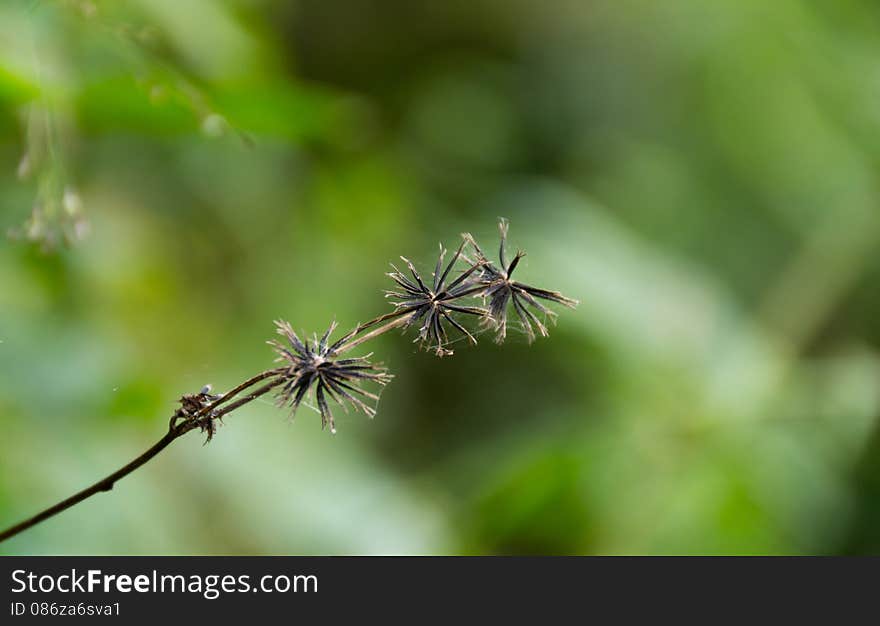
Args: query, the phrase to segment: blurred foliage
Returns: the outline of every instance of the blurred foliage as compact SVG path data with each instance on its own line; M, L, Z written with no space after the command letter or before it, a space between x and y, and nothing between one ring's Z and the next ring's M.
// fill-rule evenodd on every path
M451 246L463 230L492 241L497 215L510 217L512 243L527 250L522 276L582 300L577 311L563 311L551 337L529 347L521 334L499 348L488 339L439 361L398 336L383 336L373 348L397 376L384 395L377 420L341 414L336 437L321 432L318 417L304 410L292 424L267 401L232 414L209 447L191 435L106 493L0 546L5 553L505 553L872 553L880 551L880 253L880 189L880 6L867 0L577 1L474 0L470 2L214 0L9 0L0 5L0 228L10 236L0 243L0 524L15 522L120 466L160 437L177 397L210 382L220 390L271 364L271 320L281 317L310 332L335 319L347 327L383 311L386 264L402 253L428 267L439 239Z

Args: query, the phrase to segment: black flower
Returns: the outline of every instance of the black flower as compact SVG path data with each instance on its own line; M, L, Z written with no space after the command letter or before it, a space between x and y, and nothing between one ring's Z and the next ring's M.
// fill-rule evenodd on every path
M276 321L277 332L286 338L289 345L273 340L269 342L280 356L277 360L286 363L287 369L283 375L286 379L277 394L278 404L291 406L293 415L305 396L314 389L314 395L322 420L322 428L329 424L331 433L335 433L335 423L328 404L328 397L346 409L347 402L370 417L375 416L375 408L365 402L363 398L375 404L379 399L378 395L359 388L363 381L372 381L383 387L393 377L382 367L368 362L368 356L339 359L340 351L345 351L344 345L355 333L349 333L331 345L328 340L338 324L334 321L321 338L314 337L311 343L302 341L287 321Z
M507 220L502 218L499 222L500 239L499 254L500 267L492 264L471 235L467 233L463 235L466 241L470 243L476 253L479 270L478 279L483 287L481 294L488 301L489 315L485 320L496 329L496 343L502 343L506 337L508 304L512 306L530 343L536 338L534 326L543 337L549 336L547 327L531 309L535 309L553 322L557 315L538 301L540 299L555 302L570 308L577 306L578 301L568 298L557 292L534 287L512 280L512 274L525 253L519 250L508 264L506 249L508 226Z
M463 305L460 300L483 290L484 286L471 278L480 264L473 264L447 284L451 272L457 261L462 258L463 242L444 269L443 264L446 252L442 244L430 288L426 284L410 261L402 256L412 276L412 280L392 264L394 271L387 274L398 284L402 291L386 291L386 297L398 298L392 302L396 308L394 313L386 317L409 316L403 327L408 328L416 322L421 322L418 338L424 346L432 346L438 356L453 354L445 346L448 342L447 324L452 326L472 343L477 344L474 336L454 317L458 314L466 314L483 318L489 314L485 308Z

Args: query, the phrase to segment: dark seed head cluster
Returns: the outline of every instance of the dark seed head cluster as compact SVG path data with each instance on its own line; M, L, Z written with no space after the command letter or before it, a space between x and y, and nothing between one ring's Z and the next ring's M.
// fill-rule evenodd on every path
M507 250L508 223L503 218L499 224L500 240L497 264L490 260L470 234L462 234L463 240L447 263L447 250L441 245L432 275L422 275L411 261L401 256L406 271L394 265L388 275L396 285L386 293L394 309L356 328L335 341L330 340L337 326L334 321L320 338L314 334L311 341L301 339L287 321L276 321L277 332L284 339L270 341L282 366L266 373L273 378L251 396L256 396L274 388L278 405L290 407L292 415L308 397L321 416L322 425L335 432L335 422L330 403L353 408L373 418L379 398L378 391L393 378L383 366L369 362L370 355L345 356L364 342L394 329L416 329L415 342L439 356L452 355L451 342L463 339L475 345L480 330L494 330L496 342L502 343L507 336L512 312L529 342L548 335L547 323L555 321L556 315L543 301L574 308L578 303L558 292L525 284L511 278L524 255L520 250L510 259ZM195 397L201 404L184 405L184 410L197 411L214 396Z
M393 378L384 368L367 361L370 355L346 358L339 358L345 343L352 338L354 331L331 344L329 340L337 325L334 321L320 338L315 336L312 342L302 341L287 321L276 321L277 331L286 339L286 343L274 340L270 341L286 368L282 375L283 381L277 394L278 404L289 406L294 414L308 393L313 391L322 422L322 427L329 425L331 433L335 433L335 421L329 406L328 398L343 406L350 405L371 417L375 416L375 404L379 399L378 395L362 388L361 383L370 382L383 386Z

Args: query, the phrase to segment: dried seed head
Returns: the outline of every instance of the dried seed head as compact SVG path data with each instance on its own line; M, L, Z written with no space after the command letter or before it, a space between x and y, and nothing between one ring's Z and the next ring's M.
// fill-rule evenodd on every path
M416 341L420 341L423 347L428 347L441 357L453 353L447 347L449 340L448 326L453 327L473 344L477 343L473 335L456 318L461 314L485 318L489 313L486 309L462 304L463 299L474 295L484 289L484 284L475 280L475 273L480 267L479 263L471 264L456 277L451 279L450 275L456 264L462 258L463 242L447 265L443 265L446 253L441 243L440 251L432 281L426 283L408 259L401 257L409 269L412 279L392 264L393 271L387 274L399 286L398 290L386 292L386 297L396 298L391 303L396 307L395 316L409 316L404 326L404 330L417 322L421 323Z
M219 396L211 394L212 385L207 384L196 394L184 394L179 400L180 406L171 418L172 428L179 420L188 421L195 421L202 432L206 434L205 444L210 442L216 432L215 411L209 411L201 415Z
M512 280L513 273L525 253L519 250L508 264L507 247L508 221L502 217L499 222L500 243L499 248L499 266L492 264L470 233L463 233L464 240L474 249L479 265L478 280L483 287L480 294L488 304L488 316L484 318L487 324L496 329L496 343L503 343L507 333L507 314L509 305L511 305L530 343L536 338L535 329L544 337L548 336L547 326L532 310L538 311L546 319L555 321L556 313L541 304L538 299L550 301L572 308L577 307L578 301L568 298L557 292L534 287Z
M328 403L328 397L347 410L346 403L372 417L376 416L375 406L380 396L360 388L361 383L372 381L382 387L393 378L383 367L369 363L368 356L339 359L341 347L354 336L354 330L330 345L329 340L337 325L334 321L320 339L315 335L311 343L300 339L287 321L275 321L278 333L287 339L287 344L274 340L268 341L279 355L278 360L286 365L285 380L280 386L277 396L279 406L286 405L291 407L293 416L306 395L313 393L322 419L322 428L329 425L331 433L336 433L335 422Z

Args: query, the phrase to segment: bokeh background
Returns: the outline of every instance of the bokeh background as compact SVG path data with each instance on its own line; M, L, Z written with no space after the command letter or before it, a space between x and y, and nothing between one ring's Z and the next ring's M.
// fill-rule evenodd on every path
M869 0L669 0L449 1L329 0L8 0L0 4L0 229L0 397L0 527L20 520L119 467L161 437L178 396L210 382L219 391L272 364L272 319L288 318L297 329L321 331L333 318L346 328L386 310L387 265L403 253L430 271L438 240L452 247L465 229L494 249L498 215L510 218L512 245L527 250L521 277L581 300L577 311L563 310L551 337L529 346L520 331L499 348L488 337L442 361L392 333L371 346L396 375L374 420L337 411L338 435L321 432L319 416L305 407L292 422L267 399L231 415L209 446L192 433L106 493L0 546L5 554L744 554L880 552L880 194L880 6Z

